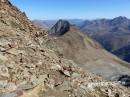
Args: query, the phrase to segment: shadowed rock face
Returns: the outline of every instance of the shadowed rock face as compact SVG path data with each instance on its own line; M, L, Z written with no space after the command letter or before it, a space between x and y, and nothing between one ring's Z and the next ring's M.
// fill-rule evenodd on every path
M63 35L68 31L69 31L70 27L70 25L68 21L63 20L59 20L49 31L49 34L52 35L58 36Z
M130 87L130 76L128 75L120 75L120 78L119 76L118 81L121 81L122 85L129 87Z
M124 75L120 74L115 76L111 79L117 81L121 81L120 82L123 86L130 87L130 76L129 75L125 75L124 73Z

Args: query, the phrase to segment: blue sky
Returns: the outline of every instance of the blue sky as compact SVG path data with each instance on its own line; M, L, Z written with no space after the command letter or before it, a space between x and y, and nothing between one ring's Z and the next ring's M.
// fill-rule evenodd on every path
M31 19L42 19L44 20L49 19L53 20L51 19L89 19L106 18L113 18L119 16L125 16L129 18L130 18L130 0L10 0L13 4L20 8L22 11L26 12L27 16Z

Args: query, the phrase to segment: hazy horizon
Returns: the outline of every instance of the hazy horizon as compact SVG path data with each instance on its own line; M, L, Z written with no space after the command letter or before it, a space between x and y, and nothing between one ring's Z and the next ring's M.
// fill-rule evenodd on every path
M113 19L119 17L121 16L119 16L115 16L117 17L107 18L96 18L90 19L86 18L86 19L75 18L69 19L70 18L65 18L53 19L31 19L33 20L37 20L50 21L56 21L61 19L64 20L90 20L90 21L103 19ZM122 16L120 17L124 17L128 18L129 20L130 18L125 16Z
M19 8L20 8L20 10L25 12L29 18L29 19L33 20L37 19L44 20L50 20L67 19L86 19L90 20L97 19L103 19L101 18L111 19L120 16L124 16L128 18L130 18L130 12L129 14L130 6L130 1L128 0L92 0L41 0L37 1L31 0L24 1L22 0L10 0L13 4Z

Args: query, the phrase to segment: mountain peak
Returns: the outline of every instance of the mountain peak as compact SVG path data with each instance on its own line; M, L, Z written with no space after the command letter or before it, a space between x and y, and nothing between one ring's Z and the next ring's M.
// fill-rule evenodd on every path
M123 16L120 16L116 18L120 19L127 19L127 17Z
M68 21L64 20L59 20L49 31L50 36L51 35L55 35L57 36L64 35L68 30L69 32L70 26L70 25Z
M112 20L117 21L118 21L122 22L130 20L126 17L124 16L120 16L118 17L117 17Z

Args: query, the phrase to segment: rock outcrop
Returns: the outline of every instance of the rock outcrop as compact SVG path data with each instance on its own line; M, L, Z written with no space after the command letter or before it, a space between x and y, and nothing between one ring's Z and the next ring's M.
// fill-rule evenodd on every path
M67 32L69 31L70 27L70 25L68 21L63 20L59 20L49 31L49 34L52 35L58 36L63 35Z
M111 79L117 81L124 86L129 87L130 87L130 76L125 74L124 75L120 74L119 74L115 76Z

